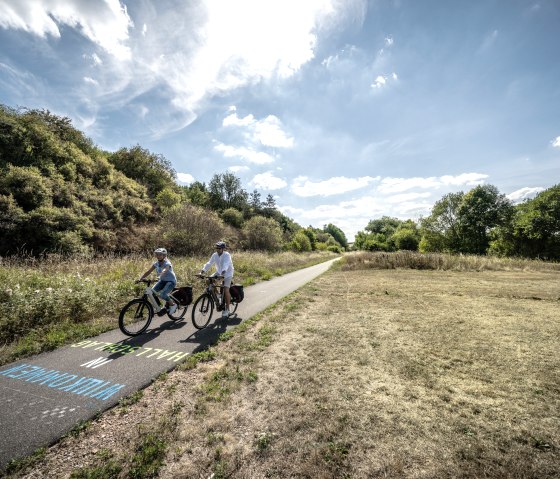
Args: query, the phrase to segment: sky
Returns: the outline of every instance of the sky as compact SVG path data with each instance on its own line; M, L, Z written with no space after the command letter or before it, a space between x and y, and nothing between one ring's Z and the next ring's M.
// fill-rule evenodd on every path
M234 172L246 191L274 195L278 209L302 226L322 227L331 222L343 230L349 241L372 220L384 216L417 220L429 214L434 203L450 192L467 191L480 184L490 184L517 203L560 182L560 4L559 0L176 0L0 0L0 103L15 108L45 109L68 118L101 148L110 151L139 145L170 160L182 186L197 181L208 183L215 174Z

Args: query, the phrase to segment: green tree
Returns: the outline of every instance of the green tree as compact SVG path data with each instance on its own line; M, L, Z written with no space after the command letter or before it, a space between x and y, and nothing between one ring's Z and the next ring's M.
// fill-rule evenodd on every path
M391 237L392 240L395 246L396 250L402 250L417 251L418 249L420 239L417 231L409 228L399 228Z
M316 250L317 239L317 235L315 229L311 226L309 226L301 231L308 237L312 251Z
M461 243L460 252L475 254L486 254L490 243L490 236L491 232L494 228L502 226L508 223L513 213L513 206L509 199L504 195L499 193L498 189L492 185L479 185L474 188L464 195L458 209L458 215L460 219L460 225Z
M514 212L508 223L496 229L491 243L490 252L496 254L506 256L521 256L533 258L560 259L560 183L538 194L535 198L526 201L514 207Z
M204 183L197 181L195 181L189 185L181 187L188 200L194 205L205 208L209 207L210 204L209 193Z
M348 246L348 242L346 237L343 231L339 228L333 224L329 223L323 227L323 231L329 233L338 243L342 248L346 249Z
M261 199L261 194L255 189L249 196L248 203L249 207L252 212L253 216L254 215L262 214L263 205Z
M241 180L232 173L227 172L222 174L214 174L208 186L210 205L214 210L222 211L228 208L235 208L243 212L247 207L247 200L248 196L246 192L242 187Z
M126 176L135 180L146 187L150 196L153 198L166 187L173 187L178 188L176 185L176 173L171 164L163 155L152 153L138 145L131 148L121 148L116 152L109 155L109 161L114 165L116 169L124 173Z
M420 244L420 250L423 252L457 252L461 250L461 233L459 213L459 208L464 195L463 192L445 194L433 207L430 216L421 219L421 232L422 238Z

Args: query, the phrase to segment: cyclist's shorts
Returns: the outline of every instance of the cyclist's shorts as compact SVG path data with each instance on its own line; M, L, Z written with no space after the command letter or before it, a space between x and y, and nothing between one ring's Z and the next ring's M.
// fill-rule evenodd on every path
M225 277L223 281L223 284L224 286L229 288L231 286L233 277Z

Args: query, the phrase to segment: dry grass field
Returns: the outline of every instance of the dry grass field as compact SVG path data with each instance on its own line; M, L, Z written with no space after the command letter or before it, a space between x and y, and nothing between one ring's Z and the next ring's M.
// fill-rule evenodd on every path
M393 269L379 270L330 271L227 336L195 365L193 361L155 382L138 397L113 409L73 436L69 436L43 454L31 467L13 473L13 477L52 478L156 477L173 478L560 478L560 285L557 271L428 271Z

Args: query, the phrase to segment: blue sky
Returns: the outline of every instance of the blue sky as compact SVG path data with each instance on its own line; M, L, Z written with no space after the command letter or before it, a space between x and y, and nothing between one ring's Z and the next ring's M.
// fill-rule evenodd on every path
M280 210L303 226L335 223L350 239L372 219L387 215L405 219L428 215L434 203L449 192L467 191L478 184L491 184L517 202L560 182L560 2L553 0L271 0L1 0L0 5L0 102L12 107L43 108L69 118L99 146L109 151L138 144L170 160L182 185L197 180L207 183L215 173L235 172L246 190L273 194Z

